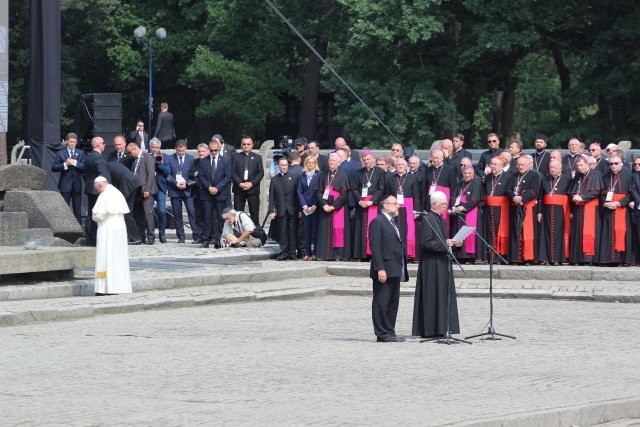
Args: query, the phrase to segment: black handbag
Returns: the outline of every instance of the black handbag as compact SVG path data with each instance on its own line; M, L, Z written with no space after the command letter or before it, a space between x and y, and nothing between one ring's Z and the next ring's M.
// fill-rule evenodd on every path
M267 217L268 219L268 214L265 218L264 222L260 225L255 224L255 227L251 234L251 236L260 240L262 245L264 245L268 238L267 234L264 230L264 225L266 222ZM242 212L241 211L241 215L243 213L247 215L246 213Z

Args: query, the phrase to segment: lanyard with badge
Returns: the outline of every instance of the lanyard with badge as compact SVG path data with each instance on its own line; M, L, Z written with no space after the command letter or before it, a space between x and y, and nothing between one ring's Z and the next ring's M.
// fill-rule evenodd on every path
M526 175L528 172L527 170L518 180L516 186L514 190L514 195L517 196L519 195L519 189L522 182L524 182L523 180Z
M369 171L365 168L365 180L366 184L362 187L362 197L364 198L368 196L368 192L369 188L371 185L371 181L374 169L375 168L371 168L370 170L370 174L366 173Z
M493 196L496 188L501 176L502 176L502 171L498 176L494 176L492 182L492 187L490 195Z
M437 185L437 180L438 182L440 171L442 166L438 167L434 167L433 174L434 180L432 184L430 185L429 194L431 196L435 193Z
M606 202L611 202L613 199L614 190L619 181L620 176L619 174L615 174L615 178L611 184L610 183L609 189L606 196Z
M455 202L454 206L459 206L461 202L461 198L462 196L466 191L471 182L472 181L468 181L464 183L463 184L463 185L459 192L459 193L455 201Z
M324 200L328 200L329 199L330 191L332 187L333 182L335 178L335 173L338 171L330 171L328 177L327 182L327 186L323 194L323 198ZM331 176L333 172L334 176Z
M399 205L404 205L403 184L404 184L405 176L396 175L397 177L398 182L398 186L397 201Z
M554 183L551 190L550 194L551 194L552 196L555 191L560 180L562 175L560 175L556 178L551 177L554 181Z

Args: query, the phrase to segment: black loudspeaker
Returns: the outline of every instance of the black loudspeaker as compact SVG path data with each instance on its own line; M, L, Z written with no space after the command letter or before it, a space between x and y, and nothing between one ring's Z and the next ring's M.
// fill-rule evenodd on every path
M105 142L105 157L111 151L113 151L113 140L115 136L122 135L122 118L121 97L121 93L96 93L92 94L82 94L76 112L73 129L78 134L80 146L88 153L91 149L91 139L95 136L99 136L103 138Z

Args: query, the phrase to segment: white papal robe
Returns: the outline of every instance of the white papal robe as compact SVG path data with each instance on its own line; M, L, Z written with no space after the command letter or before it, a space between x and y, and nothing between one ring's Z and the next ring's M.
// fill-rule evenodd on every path
M97 234L95 274L95 292L103 294L119 294L132 292L129 264L128 239L124 216L129 210L124 196L112 185L108 185L98 198L92 213L93 220L98 224Z

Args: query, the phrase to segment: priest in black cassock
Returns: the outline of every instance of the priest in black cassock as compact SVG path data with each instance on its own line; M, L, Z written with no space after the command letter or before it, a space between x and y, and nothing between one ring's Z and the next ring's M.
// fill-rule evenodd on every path
M407 255L408 259L416 259L419 255L416 242L418 237L416 233L418 215L414 215L413 211L420 211L422 204L422 197L419 182L415 175L409 174L407 170L407 162L402 158L396 159L396 170L387 177L385 189L387 195L392 195L397 198L399 207L398 222L398 227L403 240L407 242Z
M459 247L462 243L448 238L446 224L441 214L447 210L448 201L446 196L443 192L437 191L431 195L431 210L425 215L421 230L420 243L420 258L415 293L412 334L424 338L443 336L448 331L452 334L460 334L454 278L450 259L451 247L455 246ZM447 323L447 312L449 315Z
M323 172L318 181L316 187L319 205L318 244L316 255L319 260L339 260L348 259L351 255L351 233L349 219L348 201L351 190L349 177L347 173L338 169L341 159L337 153L331 153L328 160L329 170Z
M428 211L430 208L430 195L437 191L442 191L446 196L448 201L452 197L457 185L456 173L453 167L447 164L443 163L444 159L444 153L442 149L438 148L434 148L430 156L431 164L425 171L425 187L426 193L423 197L423 210ZM444 218L447 225L447 229L450 230L450 221L449 216L445 214Z
M452 217L451 228L451 236L455 236L459 229L466 225L477 228L481 224L480 205L484 198L484 193L481 179L475 175L474 167L470 165L462 168L462 174L463 180L458 186L451 199L451 210L460 214ZM460 263L468 263L473 264L477 256L481 259L484 249L484 244L481 240L477 238L475 233L471 233L464 241L457 254Z
M543 179L541 189L542 199L541 212L537 215L540 223L540 241L538 253L538 260L553 265L557 265L568 262L569 258L570 230L570 216L569 191L572 181L570 174L562 173L562 165L560 161L552 160L549 164L549 174Z
M550 153L546 151L547 143L548 139L546 135L542 134L537 134L535 138L536 138L534 143L536 150L532 155L534 163L533 168L539 172L544 178L549 172Z
M490 160L490 167L491 173L485 177L484 183L485 197L485 206L483 214L483 235L486 241L495 248L498 253L502 256L507 256L509 239L509 206L510 202L507 196L511 181L511 174L503 171L506 162L499 155Z
M636 261L634 254L632 238L631 213L628 206L631 201L632 172L623 167L623 163L620 157L616 155L611 155L608 160L610 171L604 174L602 178L603 190L600 196L601 216L601 232L599 242L597 259L600 264L607 265L635 265Z
M368 232L369 225L378 215L378 206L384 195L384 182L385 174L383 170L375 166L375 160L371 150L363 150L361 157L364 167L358 170L354 181L353 196L356 204L355 213L355 221L353 259L365 259L371 256L371 251Z
M537 220L537 202L540 186L540 174L530 170L532 165L527 155L518 156L517 163L518 173L512 174L511 183L507 195L511 202L510 211L509 252L509 263L528 263L536 261L539 222Z
M577 173L572 184L570 195L573 207L570 234L570 263L583 265L591 263L596 261L595 243L600 237L600 209L598 205L602 184L601 176L598 171L589 168L587 161L584 157L579 157L576 161Z

